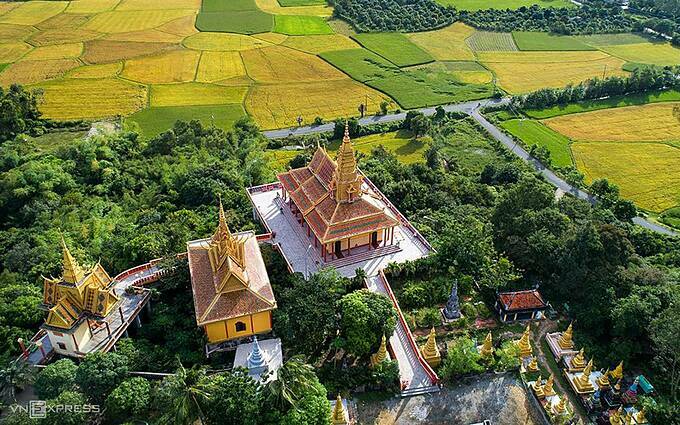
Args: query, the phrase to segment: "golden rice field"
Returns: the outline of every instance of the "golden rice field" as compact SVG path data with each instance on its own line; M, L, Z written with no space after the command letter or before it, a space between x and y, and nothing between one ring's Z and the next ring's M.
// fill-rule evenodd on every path
M101 78L114 77L118 75L122 69L122 65L121 61L116 63L97 65L87 65L79 67L71 71L66 75L70 78Z
M140 109L146 107L147 87L143 85L124 81L119 79L74 79L72 80L60 80L41 83L34 86L44 90L44 103L41 108L44 115L49 118L58 119L81 119L107 117L112 117L116 115L129 115Z
M282 46L308 53L317 54L328 51L350 49L360 47L355 41L346 36L339 34L332 34L330 35L318 35L294 36L286 37L285 41L282 42Z
M255 0L256 5L262 10L271 14L292 15L306 15L327 17L332 15L333 11L332 7L326 5L282 7L277 0Z
M478 52L480 62L492 70L496 74L500 86L511 93L523 93L546 87L563 87L570 83L577 83L590 78L617 75L626 75L622 68L625 61L597 51L580 51L576 52Z
M680 64L680 48L674 47L667 43L640 43L638 44L626 44L606 46L599 47L605 52L629 62L652 64L662 66L670 66Z
M189 50L174 50L151 56L146 56L141 58L126 60L121 76L134 81L144 83L159 83L188 82L194 80L200 56L200 52Z
M176 44L168 43L130 42L113 41L105 40L94 40L85 44L85 49L82 58L86 63L94 64L114 62L127 59L159 53L165 50L176 48Z
M22 61L14 63L6 68L0 75L0 86L5 86L13 83L26 84L30 84L61 77L68 71L81 65L76 59L57 59L55 60L31 61Z
M318 57L291 49L279 46L272 46L259 49L249 50L241 52L248 76L257 82L274 83L347 79L346 75Z
M245 68L239 52L222 52L205 51L201 55L196 76L196 81L201 82L214 82L232 79L246 76Z
M107 40L127 42L154 42L175 43L179 43L185 38L182 36L157 30L158 29L151 29L147 30L135 31L130 32L109 34L101 38Z
M152 85L150 93L150 106L177 106L200 105L212 105L230 103L242 103L245 97L247 91L247 87L239 86L220 86L211 84L191 83L176 84Z
M52 29L41 31L29 39L27 40L32 44L38 46L57 45L88 41L102 36L98 32L86 30L78 28L60 28L58 29Z
M116 10L122 11L139 10L160 10L167 9L165 10L180 9L199 9L201 5L201 0L123 0L117 5Z
M196 14L195 10L188 9L186 10L154 10L132 11L115 11L105 12L98 14L85 24L82 28L106 33L119 33L151 29L181 17Z
M26 39L38 30L31 26L20 25L10 24L0 24L0 43L9 42L16 42L21 41Z
M112 10L116 6L117 6L120 0L76 0L70 2L66 10L66 13L80 14L99 13Z
M35 25L35 27L41 30L58 29L68 29L77 27L87 22L91 17L91 15L81 14L71 14L61 13L50 18Z
M195 16L189 15L171 21L156 28L157 30L176 35L186 37L190 35L195 34L199 32L195 26Z
M474 54L464 41L476 31L472 28L462 23L454 23L453 25L434 31L414 33L408 35L409 39L420 47L428 52L433 57L438 60L475 60Z
M56 15L65 10L69 2L63 1L39 1L37 0L23 3L0 16L0 23L4 23L26 25L35 25Z
M268 43L276 45L280 45L290 37L283 34L271 32L267 32L265 33L253 34L252 37L259 40L268 42Z
M552 129L574 140L583 141L612 141L625 142L648 141L654 142L663 141L680 141L680 122L673 114L674 107L680 106L680 103L657 103L635 106L607 109L582 113L564 115L548 119L543 122Z
M10 63L18 60L31 50L31 46L27 44L22 42L16 43L4 43L0 44L0 63Z
M22 58L24 60L49 60L54 59L77 58L83 53L83 43L69 43L67 44L62 44L39 47L35 48Z
M249 36L238 34L217 33L207 32L201 32L185 38L183 43L185 47L196 50L219 51L238 51L254 49L270 46L271 43Z
M296 125L296 119L298 115L302 116L306 123L311 123L317 115L329 119L356 115L357 105L368 99L369 110L377 110L381 102L387 99L385 95L348 78L340 80L285 84L266 84L253 86L245 101L245 106L248 113L265 129L281 128ZM304 92L304 96L299 95Z
M622 196L633 201L640 207L651 211L658 212L680 204L680 149L669 145L654 143L608 143L578 142L571 145L576 165L580 171L584 173L588 183L598 178L605 178L619 186Z

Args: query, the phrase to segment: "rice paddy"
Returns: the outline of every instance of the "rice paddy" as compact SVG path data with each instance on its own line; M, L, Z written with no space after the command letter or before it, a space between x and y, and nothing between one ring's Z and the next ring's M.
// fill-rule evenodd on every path
M184 106L154 107L142 110L128 117L126 123L129 127L139 130L142 136L146 138L153 137L172 128L177 119L186 121L197 120L205 126L215 125L217 127L225 129L231 128L234 122L245 115L242 105L238 104L232 104L230 105L214 105Z
M454 23L453 25L434 31L407 34L411 41L429 53L434 59L443 61L454 60L475 60L473 52L464 41L476 31L472 28L462 23Z
M508 52L517 51L518 48L511 33L505 33L482 31L475 31L472 35L465 40L466 44L475 52Z
M150 29L154 28L178 18L185 16L194 14L195 10L146 10L142 11L116 11L104 12L95 16L81 28L106 33L120 33Z
M22 42L16 43L4 43L0 44L0 63L10 63L18 60L31 50L31 46L27 44Z
M531 120L526 120L514 119L501 122L501 127L518 139L527 147L534 145L541 147L545 147L550 153L550 158L553 166L560 167L565 167L573 165L569 143L569 139L537 121Z
M327 24L325 19L317 16L289 15L276 15L273 22L275 22L273 31L279 33L289 35L317 35L332 34L333 32L329 25Z
M245 51L241 53L248 76L257 82L275 83L290 82L334 80L347 78L344 74L316 56L279 46L273 46L264 48Z
M86 62L92 64L108 63L147 55L156 54L175 47L172 43L131 42L114 41L103 40L95 40L84 43L84 52L82 59Z
M373 149L382 146L389 152L395 155L399 161L406 164L410 164L425 161L424 154L429 146L421 140L415 139L410 131L404 130L399 131L370 135L357 138L352 140L354 148L361 153L370 154ZM328 146L329 152L334 155L341 143L338 139Z
M122 76L131 80L144 83L157 83L188 82L194 80L200 56L200 52L189 50L176 50L136 59L131 59L126 61L123 69Z
M513 40L519 49L523 51L579 51L598 50L575 37L561 35L557 35L543 32L527 32L520 31L512 33Z
M217 33L205 32L201 32L184 39L183 45L188 48L198 50L221 51L239 51L265 47L271 44L267 42L256 38L238 34Z
M680 141L680 123L673 113L673 108L679 106L680 103L666 102L635 106L608 109L582 113L565 115L545 120L546 125L558 132L574 140L583 141L605 141L628 142L646 141L650 142L667 141Z
M282 43L283 46L313 54L317 54L328 51L349 49L361 47L357 43L348 37L340 34L333 34L331 35L315 35L288 37Z
M71 43L69 44L63 44L40 47L35 48L22 58L24 60L47 60L56 59L75 58L80 56L83 50L83 46L82 43Z
M152 85L150 93L150 107L176 106L199 105L234 104L239 104L243 102L248 87L230 86L220 86L211 84L189 83L177 84Z
M30 84L62 77L68 71L81 65L76 59L57 59L55 60L33 61L24 61L16 62L6 67L0 74L0 86L6 86L13 83L24 84Z
M680 48L671 46L670 43L642 43L638 44L624 44L599 47L604 51L627 62L642 63L663 66L672 66L680 64Z
M70 78L101 78L114 77L118 75L122 69L122 63L116 63L97 65L88 65L77 68L71 71L66 75Z
M43 1L37 0L23 3L0 16L0 23L27 25L36 25L62 12L67 6L69 2L63 1Z
M585 174L587 184L598 178L606 178L613 183L619 186L621 194L625 198L633 200L639 207L655 212L659 212L680 204L680 149L669 145L656 143L597 143L593 142L585 143L578 143L571 144L575 162L579 170Z
M427 52L411 42L407 37L399 33L377 33L373 34L366 33L357 35L353 38L364 47L379 55L400 67L416 65L434 61L434 58Z
M217 52L207 51L202 53L199 63L196 75L196 81L203 82L216 82L241 77L245 77L246 73L240 54L237 52Z

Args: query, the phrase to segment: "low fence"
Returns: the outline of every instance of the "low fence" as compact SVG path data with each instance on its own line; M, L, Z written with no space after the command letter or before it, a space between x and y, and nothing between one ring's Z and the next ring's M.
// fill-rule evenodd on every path
M384 274L383 270L380 270L379 275L387 292L397 311L398 319L406 333L409 344L416 355L418 361L424 369L433 385L437 385L440 381L439 377L429 364L425 360L422 356L408 325L405 321L397 300Z

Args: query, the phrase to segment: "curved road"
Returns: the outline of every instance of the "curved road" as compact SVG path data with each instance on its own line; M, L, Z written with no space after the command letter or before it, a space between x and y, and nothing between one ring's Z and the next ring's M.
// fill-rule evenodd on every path
M484 117L479 112L480 107L485 106L506 104L510 98L486 99L455 104L441 105L446 112L463 112L469 115L474 119L494 138L503 144L514 154L530 164L549 182L555 187L593 204L597 202L596 198L586 192L571 185L558 176L554 172L547 168L510 137ZM316 126L305 126L266 131L262 133L269 139L283 138L292 135L296 136L332 132L334 128L334 123L327 123ZM402 120L406 117L406 112L401 113L375 116L367 116L359 119L359 125L367 125L392 122ZM632 222L650 230L667 235L678 236L680 233L663 226L640 217L635 217ZM416 109L426 115L434 115L436 108L434 107Z

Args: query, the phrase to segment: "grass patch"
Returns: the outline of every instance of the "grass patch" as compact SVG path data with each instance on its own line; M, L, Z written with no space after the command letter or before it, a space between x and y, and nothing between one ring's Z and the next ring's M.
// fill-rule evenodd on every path
M265 159L267 160L268 164L274 171L281 172L285 171L289 168L289 164L292 159L296 157L300 153L305 152L301 150L300 151L296 150L271 149L265 151Z
M466 10L473 11L487 9L497 9L501 10L508 9L517 9L521 7L529 7L533 5L538 5L545 8L553 7L554 8L572 8L576 6L568 0L486 0L435 0L440 4L447 6L453 6L460 10Z
M587 184L598 178L606 178L611 182L619 186L622 197L632 200L640 207L655 212L663 211L676 206L680 204L680 149L665 144L655 143L600 143L594 142L582 143L572 143L572 149L577 167L586 177Z
M642 34L636 33L619 33L615 34L597 34L573 36L575 38L595 47L617 45L636 44L640 43L651 42L650 38Z
M278 0L278 2L281 6L286 7L306 6L325 5L327 0Z
M680 48L673 47L668 43L652 43L646 42L644 43L604 46L598 47L602 50L613 56L619 57L627 62L640 63L662 66L673 66L680 63Z
M374 33L376 34L363 33L352 37L363 46L400 67L422 64L434 61L434 58L428 53L413 43L405 36L399 33Z
M659 220L663 223L669 226L680 229L680 207L675 207L667 210L663 212L659 215Z
M128 123L133 122L137 124L141 133L144 138L151 138L171 128L177 120L198 120L205 126L210 126L213 122L213 116L215 126L225 129L230 129L235 121L244 116L245 113L241 105L226 105L181 106L155 107L145 109L134 114L127 118Z
M482 31L477 31L464 41L473 50L477 52L509 51L517 51L518 49L511 33L506 33Z
M333 31L324 18L316 16L286 15L276 15L274 21L274 32L289 35L316 35L333 34Z
M567 136L576 141L592 141L641 142L680 141L680 123L672 112L680 103L666 102L593 111L584 113L564 115L545 120L544 123L556 131Z
M491 95L492 90L489 85L478 85L462 83L450 73L429 69L413 69L403 70L398 68L383 58L365 49L352 49L323 53L320 56L354 78L389 95L398 102L401 107L408 109L487 97Z
M399 131L370 135L358 138L352 140L354 148L358 151L368 155L375 147L382 146L388 151L394 154L401 163L410 164L420 162L424 162L424 153L429 146L420 140L413 138L413 134L410 131L404 130ZM335 140L327 147L334 156L341 142L340 140Z
M674 101L680 101L680 91L674 90L667 90L663 91L655 91L621 96L617 96L605 99L590 100L564 105L559 105L542 109L535 109L525 110L524 113L532 118L543 119L569 114L626 106L641 105L650 103Z
M532 145L543 146L550 152L550 157L553 165L557 167L565 167L573 165L568 138L554 131L537 121L531 120L514 119L501 122L501 127L506 130L515 137L521 140L527 147Z
M0 63L0 72L1 72L10 64L5 63Z
M433 57L437 60L475 60L474 54L464 41L475 32L474 28L468 26L462 23L458 22L439 30L407 34L407 37L417 45L428 52Z
M203 0L201 9L196 19L196 28L204 32L228 32L244 34L251 34L271 31L274 24L273 16L260 10L256 5L254 0Z
M456 172L468 176L478 176L487 164L494 163L498 164L507 162L496 150L490 142L487 134L479 130L476 123L472 117L466 117L465 119L459 120L448 129L445 140L442 145L440 151L444 158L450 166L455 168Z
M528 51L581 51L596 50L595 48L574 37L552 34L544 32L532 32L518 31L512 33L513 38L519 50Z
M52 131L54 132L49 132L37 137L30 137L30 140L42 151L51 151L62 146L64 146L74 141L86 137L87 131Z

